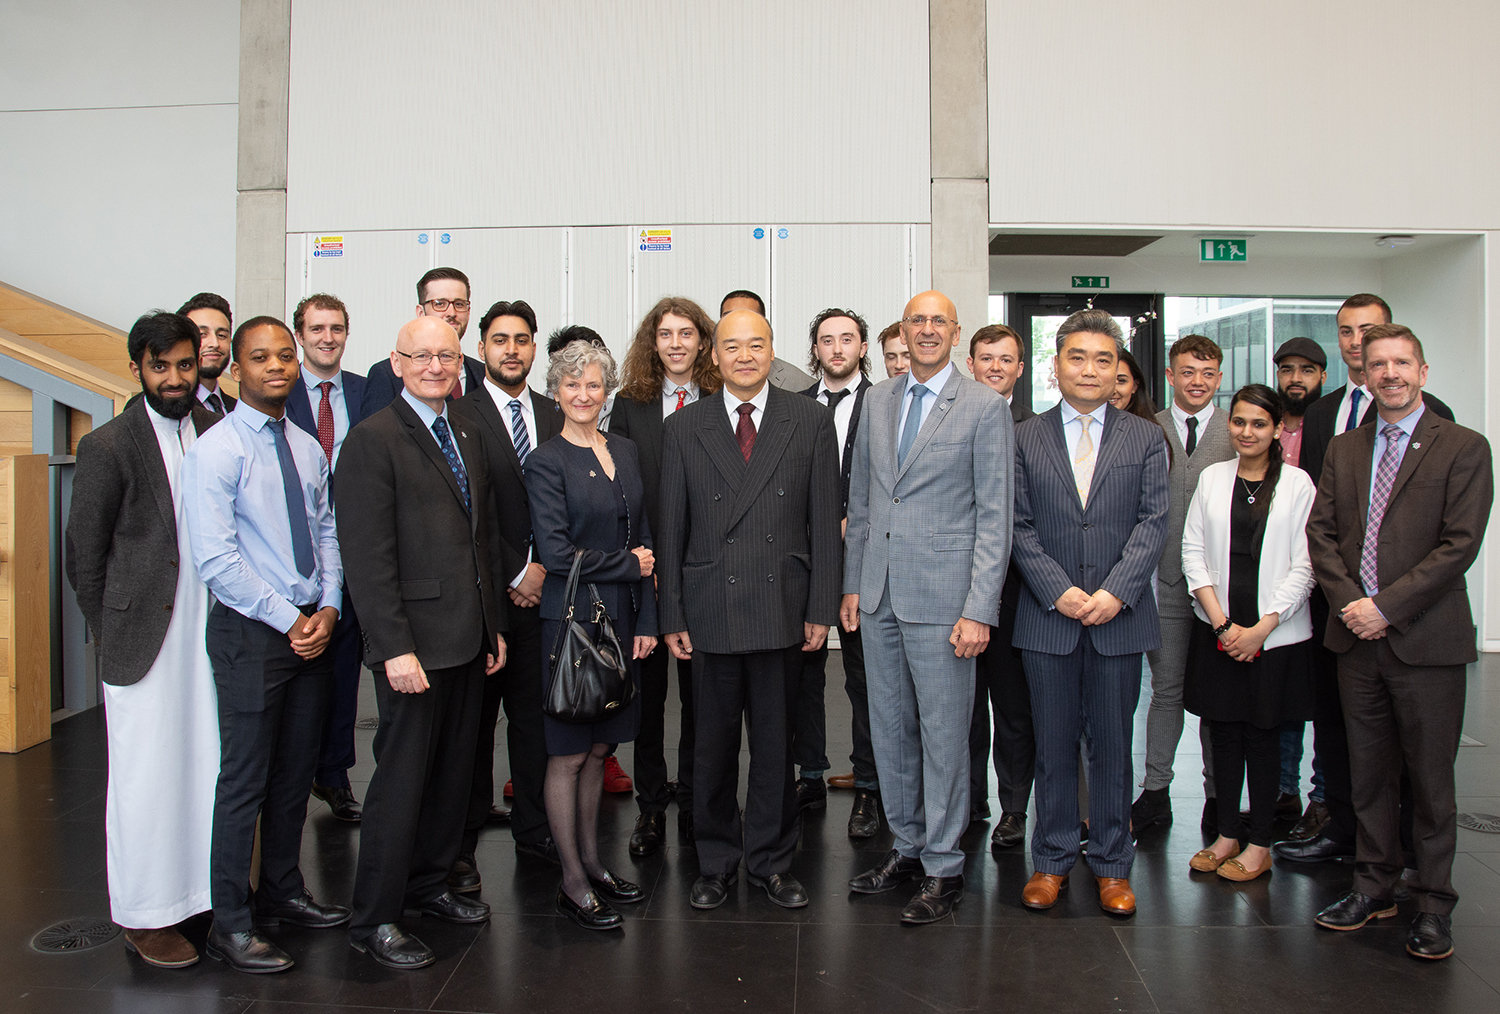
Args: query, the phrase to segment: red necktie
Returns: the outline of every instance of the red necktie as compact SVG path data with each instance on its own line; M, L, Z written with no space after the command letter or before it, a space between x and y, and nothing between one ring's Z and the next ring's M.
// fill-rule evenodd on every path
M674 412L683 408L685 402L686 392L685 388L679 388L676 392L677 399L677 403L674 409Z
M756 431L751 415L754 409L753 405L749 403L742 403L737 410L740 416L736 429L736 436L739 447L746 461L749 462L756 437Z
M335 428L330 399L330 394L333 384L330 380L318 384L322 396L318 411L318 439L330 467L333 463L335 436Z

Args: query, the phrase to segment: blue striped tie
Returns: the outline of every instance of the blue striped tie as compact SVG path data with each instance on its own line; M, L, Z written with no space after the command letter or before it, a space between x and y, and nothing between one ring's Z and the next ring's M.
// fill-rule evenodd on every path
M456 479L461 492L464 505L467 512L472 512L470 492L465 468L451 438L447 420L443 417L439 417L432 423L432 428L442 451Z
M518 459L523 465L531 449L528 432L525 421L520 400L512 399L510 406L512 418L512 433L514 446Z

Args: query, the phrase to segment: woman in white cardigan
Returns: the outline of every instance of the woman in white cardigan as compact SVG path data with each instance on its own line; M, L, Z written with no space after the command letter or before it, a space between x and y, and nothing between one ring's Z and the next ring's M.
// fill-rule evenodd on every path
M1252 880L1271 869L1270 843L1280 772L1279 729L1285 722L1312 718L1310 592L1314 585L1305 532L1316 490L1312 480L1298 467L1282 468L1280 441L1283 406L1276 390L1256 383L1237 391L1231 403L1228 426L1238 457L1204 469L1186 515L1181 560L1197 619L1191 638L1184 690L1184 706L1209 726L1218 802L1219 839L1192 857L1191 868L1237 881ZM1239 805L1242 785L1249 781L1250 827L1244 827Z

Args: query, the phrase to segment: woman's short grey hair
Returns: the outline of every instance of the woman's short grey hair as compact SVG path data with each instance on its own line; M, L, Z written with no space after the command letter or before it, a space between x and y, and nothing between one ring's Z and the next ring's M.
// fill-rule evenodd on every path
M1114 339L1117 346L1117 352L1125 351L1125 343L1123 333L1117 321L1107 311L1098 309L1088 309L1073 313L1059 327L1056 333L1056 348L1060 352L1068 335L1082 332L1102 334Z
M619 379L616 362L609 351L589 341L574 340L550 356L546 379L547 389L552 392L557 391L562 380L566 378L581 377L588 366L599 365L606 399L618 386Z

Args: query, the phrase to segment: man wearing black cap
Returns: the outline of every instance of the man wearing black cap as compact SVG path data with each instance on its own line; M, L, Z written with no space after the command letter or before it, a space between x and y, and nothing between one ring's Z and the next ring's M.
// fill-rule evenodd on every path
M1326 378L1327 357L1323 349L1313 340L1305 337L1295 337L1285 342L1272 357L1277 369L1277 387L1282 396L1285 410L1281 440L1283 461L1294 466L1299 464L1302 440L1302 421L1307 408L1321 397L1323 383Z

